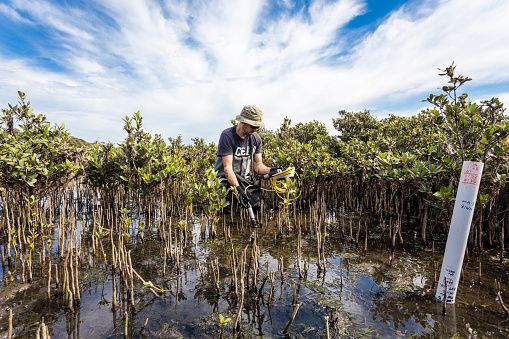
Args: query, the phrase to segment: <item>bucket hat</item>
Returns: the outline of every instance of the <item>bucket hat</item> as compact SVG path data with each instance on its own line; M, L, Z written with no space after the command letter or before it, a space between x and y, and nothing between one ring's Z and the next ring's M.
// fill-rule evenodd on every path
M262 120L263 118L263 114L260 108L257 107L253 105L246 105L248 106L244 106L241 112L236 118L237 122L241 122L257 127L264 127L264 124Z

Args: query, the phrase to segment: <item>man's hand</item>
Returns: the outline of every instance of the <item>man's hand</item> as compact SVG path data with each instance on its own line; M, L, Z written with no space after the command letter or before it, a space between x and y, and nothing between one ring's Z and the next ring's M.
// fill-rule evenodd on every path
M239 195L239 201L243 208L247 209L248 208L251 206L251 203L249 198L247 194L244 189L240 186L237 186L236 189Z
M277 174L282 172L282 169L280 168L271 168L268 174L266 174L262 177L265 179L268 179Z

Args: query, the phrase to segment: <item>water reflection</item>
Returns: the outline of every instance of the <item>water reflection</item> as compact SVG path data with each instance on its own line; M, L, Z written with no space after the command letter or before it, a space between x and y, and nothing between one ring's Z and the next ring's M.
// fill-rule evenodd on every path
M256 233L259 250L259 272L255 282L252 271L245 281L247 287L241 310L241 333L246 336L282 337L292 315L293 305L303 303L289 330L289 336L320 337L324 335L325 327L324 316L329 317L330 330L337 336L348 337L371 336L375 337L422 336L450 337L458 334L467 334L465 323L471 324L478 333L487 333L488 329L495 335L503 333L503 329L495 330L491 327L482 328L482 321L467 304L448 305L446 314L442 315L442 306L434 301L433 278L433 265L427 256L411 252L401 253L391 266L386 265L389 251L379 246L365 253L338 241L328 241L326 250L327 270L321 271L317 267L316 242L311 234L303 234L301 262L307 264L307 277L299 279L297 268L297 247L294 230L280 235L268 227ZM141 275L170 290L159 298L140 285L136 290L136 308L129 313L127 327L135 336L160 337L218 337L220 329L218 322L219 313L233 319L225 329L227 337L232 335L232 327L241 303L240 295L235 295L232 250L236 252L237 266L242 250L253 251L252 230L231 224L232 243L225 241L219 226L217 239L209 239L210 225L203 219L188 221L189 243L185 248L180 271L170 270L163 276L161 246L155 237L147 237L142 244L134 240L130 246L135 268ZM76 338L121 337L124 332L126 301L121 298L122 287L116 275L115 284L108 265L94 260L87 248L83 248L89 259L83 263L81 303L77 312L71 313L59 307L57 303L38 302L26 310L39 319L43 316L53 336ZM220 277L219 288L215 285L212 265L217 258ZM469 292L466 285L460 288L457 300L465 300ZM118 308L112 311L113 286L116 286ZM34 334L32 325L19 332L21 336ZM499 321L495 313L485 314L491 324ZM489 299L489 294L476 293L476 297ZM140 231L142 223L135 223L133 229ZM45 300L39 295L31 295L33 299ZM249 262L249 267L253 269L255 263ZM486 280L491 273L486 269ZM136 231L131 238L136 239Z
M421 288L421 289L425 287L426 283L426 278L421 274L416 274L412 280L414 287Z

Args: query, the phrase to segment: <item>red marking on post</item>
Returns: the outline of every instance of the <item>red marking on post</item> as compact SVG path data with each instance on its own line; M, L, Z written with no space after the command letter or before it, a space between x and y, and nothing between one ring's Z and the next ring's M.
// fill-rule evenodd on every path
M479 167L477 163L472 163L468 165L463 174L463 178L462 183L467 184L477 185L479 181Z

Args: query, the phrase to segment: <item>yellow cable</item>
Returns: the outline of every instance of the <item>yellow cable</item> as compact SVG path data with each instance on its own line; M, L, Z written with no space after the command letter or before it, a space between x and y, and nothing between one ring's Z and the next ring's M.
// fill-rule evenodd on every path
M278 179L271 178L270 181L269 180L272 189L268 189L262 188L264 190L270 192L275 192L278 197L282 200L289 204L290 204L297 200L300 196L301 195L301 191L299 185L296 186L299 192L299 194L295 197L291 199L288 197L283 196L288 190L286 181L281 179L277 180ZM296 182L299 183L299 181Z
M291 204L299 198L301 194L300 185L299 186L300 181L297 181L296 189L297 189L299 193L296 197L292 198L287 197L283 196L288 190L286 178L280 179L270 178L269 181L271 188L272 189L268 189L260 187L262 191L263 190L269 192L275 192L277 196L287 204ZM238 200L239 194L236 189L232 189L233 193ZM248 188L254 185L249 185L244 189L247 193Z

